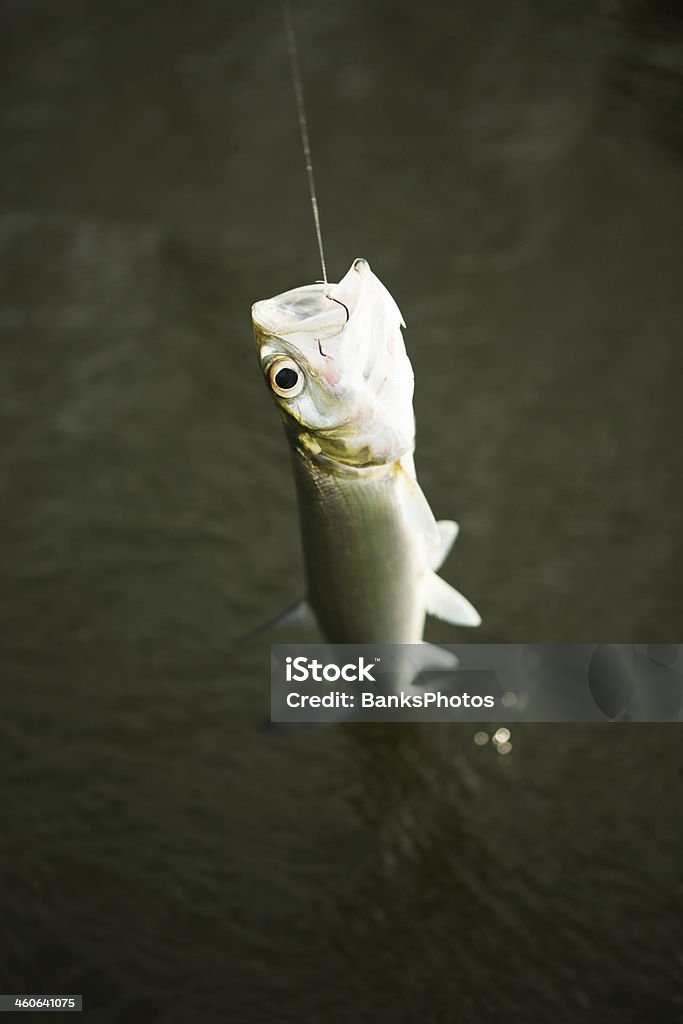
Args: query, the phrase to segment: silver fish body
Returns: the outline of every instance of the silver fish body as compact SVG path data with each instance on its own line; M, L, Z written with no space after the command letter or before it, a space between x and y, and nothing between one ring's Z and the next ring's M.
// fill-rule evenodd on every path
M421 643L426 613L463 625L479 625L479 615L468 601L435 574L457 535L457 525L450 521L436 522L414 475L413 374L401 334L402 317L392 297L363 260L356 260L339 284L305 286L253 305L252 316L260 362L266 381L280 409L292 455L308 589L307 602L325 638L332 643Z
M293 456L309 601L322 632L332 643L417 643L421 641L424 627L425 609L418 584L423 566L423 547L403 512L400 495L403 470L399 464L338 472L305 454L294 451Z

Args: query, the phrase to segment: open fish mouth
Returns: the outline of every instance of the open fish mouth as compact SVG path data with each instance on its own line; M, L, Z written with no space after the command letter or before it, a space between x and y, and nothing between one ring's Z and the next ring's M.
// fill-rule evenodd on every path
M322 334L329 338L337 335L342 331L349 318L346 308L330 296L330 290L336 286L317 283L293 289L272 298L256 302L252 308L252 316L255 323L266 333L282 337L295 333Z
M330 339L341 333L353 314L360 298L363 286L372 276L366 259L357 258L340 283L318 282L293 289L271 298L257 302L252 306L252 319L264 333L283 337L294 333L317 334Z

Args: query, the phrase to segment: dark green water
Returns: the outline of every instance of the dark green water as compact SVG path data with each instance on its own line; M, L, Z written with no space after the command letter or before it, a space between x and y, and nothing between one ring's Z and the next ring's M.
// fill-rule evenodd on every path
M677 726L515 727L508 756L474 745L471 727L307 728L282 734L266 732L268 647L236 647L234 638L297 598L304 589L286 444L251 350L250 303L319 277L278 4L5 1L0 8L2 195L0 312L2 711L0 991L84 993L89 1019L99 1022L478 1022L673 1022L676 1018L681 750ZM444 572L483 612L480 640L671 642L680 637L682 603L680 525L683 26L677 4L663 2L387 3L300 3L296 14L331 277L364 255L401 305L417 381L418 475L438 516L457 517L463 532ZM429 637L456 643L464 634L432 624Z

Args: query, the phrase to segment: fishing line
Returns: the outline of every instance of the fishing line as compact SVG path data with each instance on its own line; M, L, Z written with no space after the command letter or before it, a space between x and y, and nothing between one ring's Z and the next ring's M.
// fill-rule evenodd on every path
M310 148L307 119L304 101L301 72L299 62L293 19L289 0L283 0L283 14L285 25L298 118L308 180L312 208L319 251L324 284L328 285L326 266L323 247L320 218Z

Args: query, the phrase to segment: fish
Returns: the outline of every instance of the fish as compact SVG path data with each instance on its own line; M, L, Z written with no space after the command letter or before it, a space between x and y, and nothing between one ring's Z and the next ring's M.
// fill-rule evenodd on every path
M253 303L252 320L260 368L281 416L290 451L298 508L308 594L268 626L315 624L330 644L422 644L427 614L459 626L478 627L482 618L471 603L437 574L459 533L454 520L437 521L415 477L414 375L401 331L406 325L394 299L363 258L357 258L339 283L316 282Z

